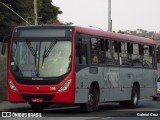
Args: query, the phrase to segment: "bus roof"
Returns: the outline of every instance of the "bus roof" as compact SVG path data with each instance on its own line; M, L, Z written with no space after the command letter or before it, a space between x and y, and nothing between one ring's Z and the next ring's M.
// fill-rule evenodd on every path
M96 36L104 37L109 38L123 40L135 42L145 43L152 44L156 44L156 41L152 39L143 37L136 36L124 34L110 32L106 31L98 30L92 28L88 28L77 26L60 25L59 25L48 24L46 25L38 25L24 26L20 26L15 28L36 28L47 27L51 28L49 27L64 28L74 28L75 31L78 32L91 35Z
M123 40L131 41L135 42L133 41L137 42L144 43L152 44L156 44L155 40L148 38L136 36L124 34L110 32L106 31L98 30L90 28L86 28L77 26L74 26L74 27L76 31L76 32L85 33L83 34L88 34L92 35L105 37L108 38Z

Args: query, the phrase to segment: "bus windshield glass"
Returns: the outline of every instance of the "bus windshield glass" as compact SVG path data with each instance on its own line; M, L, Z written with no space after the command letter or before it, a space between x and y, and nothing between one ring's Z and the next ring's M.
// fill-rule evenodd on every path
M59 39L57 38L49 39L45 40L45 38L40 38L42 39L38 40L35 41L30 38L31 39L17 40L13 40L12 44L11 63L11 70L14 76L15 75L21 77L59 77L64 75L70 71L71 67L71 46L72 44L71 39L69 39L63 38Z

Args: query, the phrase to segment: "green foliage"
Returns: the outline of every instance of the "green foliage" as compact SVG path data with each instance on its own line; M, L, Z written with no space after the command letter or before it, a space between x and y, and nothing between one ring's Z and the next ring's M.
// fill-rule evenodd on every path
M41 0L41 5L39 13L39 16L43 17L40 19L40 23L46 24L44 23L51 23L59 21L57 19L57 15L62 13L63 12L59 10L59 7L54 6L50 3L52 3L52 0Z
M1 3L0 4L0 34L11 34L12 31L15 26L27 25L25 21L24 21L16 15L14 13ZM0 0L0 2L2 2L6 4L7 5L21 16L27 21L32 24L34 24L34 3L33 5L34 0ZM38 19L39 24L54 23L52 22L58 21L57 16L57 15L62 13L62 11L60 11L59 7L52 5L52 0L37 0L38 14L39 17L43 17L39 19Z

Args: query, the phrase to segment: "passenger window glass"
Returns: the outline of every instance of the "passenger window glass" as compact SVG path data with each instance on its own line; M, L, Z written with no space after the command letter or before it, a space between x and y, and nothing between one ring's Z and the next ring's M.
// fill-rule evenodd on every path
M150 46L150 56L152 56L153 65L153 69L154 68L157 66L155 56L155 46Z
M118 48L118 42L116 41L106 40L105 43L105 47L106 51L105 52L106 60L108 65L118 65L119 64L118 59L118 50L119 46Z
M96 38L91 38L91 63L94 64L104 64L105 63L104 50L104 39Z
M132 61L132 65L136 67L142 67L142 55L140 55L140 50L141 52L139 45L135 43L133 43L133 48ZM132 50L131 49L131 51L132 51Z
M88 40L84 38L79 38L76 51L76 60L78 64L85 64L83 65L87 64L87 44L85 42Z
M92 50L101 50L101 39L93 38L91 38L91 46Z
M144 49L143 62L143 66L146 67L152 68L153 67L152 54L152 49L150 48L153 48L148 45L144 45Z
M121 53L119 53L120 59L120 65L131 65L131 56L129 52L128 54L129 50L128 51L129 47L126 45L130 45L129 44L125 42L121 42Z

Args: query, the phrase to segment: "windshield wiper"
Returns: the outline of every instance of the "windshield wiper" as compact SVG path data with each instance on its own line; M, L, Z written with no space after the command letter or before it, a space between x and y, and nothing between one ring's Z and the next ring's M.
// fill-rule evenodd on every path
M42 65L43 67L44 60L47 56L48 58L48 56L54 47L57 42L57 40L54 40L49 46L47 49L45 45L45 49L43 54Z
M31 44L27 39L26 42L26 43L31 53L35 58L35 67L36 65L37 61L36 63L37 55L37 44L36 46L36 50L34 50L33 46Z
M26 41L26 43L28 47L31 52L31 53L34 57L36 54L36 52L33 47L29 41Z
M36 49L34 57L35 57L35 67L37 63L37 52L38 46L36 44Z

